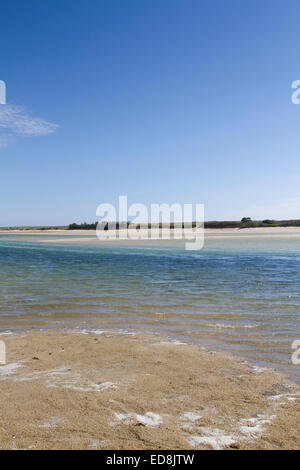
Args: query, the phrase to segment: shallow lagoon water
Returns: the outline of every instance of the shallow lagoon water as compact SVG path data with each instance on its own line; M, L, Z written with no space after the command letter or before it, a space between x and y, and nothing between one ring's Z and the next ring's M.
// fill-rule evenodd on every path
M292 342L300 338L300 237L283 237L279 235L247 236L240 233L232 236L207 236L204 249L200 251L185 251L181 243L154 242L102 243L88 235L83 243L81 237L68 236L68 244L62 235L0 235L0 329L4 331L32 326L42 327L91 324L106 328L147 329L185 340L198 342L213 349L228 350L256 363L284 370L299 383L300 367L291 363Z

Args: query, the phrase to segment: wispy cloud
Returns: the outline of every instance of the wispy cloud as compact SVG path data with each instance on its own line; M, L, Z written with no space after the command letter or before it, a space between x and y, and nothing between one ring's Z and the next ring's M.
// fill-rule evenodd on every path
M0 147L5 147L16 137L25 137L42 136L50 134L56 131L58 127L58 125L39 118L33 117L23 108L19 106L6 104L4 105L0 105Z

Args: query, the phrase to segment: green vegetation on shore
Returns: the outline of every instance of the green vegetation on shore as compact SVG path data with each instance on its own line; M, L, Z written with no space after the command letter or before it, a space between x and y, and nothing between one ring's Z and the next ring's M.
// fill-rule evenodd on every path
M300 219L284 220L273 220L269 219L259 220L253 220L249 217L245 217L240 221L208 221L204 223L204 227L208 229L236 228L242 229L245 228L270 227L300 227ZM97 222L89 224L85 223L79 224L74 223L69 225L68 230L96 230ZM116 229L125 228L130 223L116 223ZM151 224L141 224L140 227L143 228L151 228ZM183 224L178 224L171 223L171 228L177 228L181 225L183 226ZM161 228L167 225L161 223L157 225ZM196 222L187 225L191 225L192 227L196 227ZM153 226L156 224L152 224Z

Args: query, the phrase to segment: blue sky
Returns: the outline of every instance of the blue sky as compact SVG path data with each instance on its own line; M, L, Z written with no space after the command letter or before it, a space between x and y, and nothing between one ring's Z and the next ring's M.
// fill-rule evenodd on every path
M0 77L7 85L7 105L0 105L0 226L12 225L66 224L74 221L95 220L96 207L103 202L116 203L119 195L126 194L130 203L205 203L206 219L238 219L244 216L256 218L300 218L300 107L291 103L291 82L300 78L299 25L300 4L296 1L184 0L43 0L1 1L0 60Z

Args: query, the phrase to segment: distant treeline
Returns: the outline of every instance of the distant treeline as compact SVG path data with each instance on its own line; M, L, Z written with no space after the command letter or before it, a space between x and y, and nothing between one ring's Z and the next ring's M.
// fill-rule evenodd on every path
M242 229L245 228L268 227L293 227L300 226L300 219L288 220L273 220L269 219L261 220L252 220L246 217L245 220L239 221L210 221L204 223L204 227L212 229L215 228L238 228Z
M98 222L87 224L89 223L83 222L85 223L79 224L74 223L69 225L69 230L95 230L98 224ZM114 223L102 222L102 226L104 230L113 229L124 229L129 228L130 222L123 222L119 223L119 222ZM154 228L160 228L167 227L169 224L161 223L154 224L148 223L142 224L133 225L139 229L141 228L145 229L153 227ZM183 223L170 223L170 227L174 229L175 228L183 227L184 225ZM196 227L196 222L185 224L187 226Z
M282 220L274 220L270 219L260 220L253 220L249 217L245 217L240 221L209 221L204 223L204 227L208 229L237 228L241 229L245 228L268 227L287 227L300 226L300 219ZM97 226L97 222L88 224L86 222L81 224L73 223L68 226L69 230L95 230ZM137 228L147 228L156 227L162 228L168 224L160 223L158 224L143 224L137 225ZM130 222L117 223L110 226L118 230L129 226ZM184 226L184 225L183 223L170 223L171 228L179 228ZM196 222L194 222L185 225L186 227L190 225L192 228L196 227ZM109 230L109 223L101 223L104 225L104 229Z

